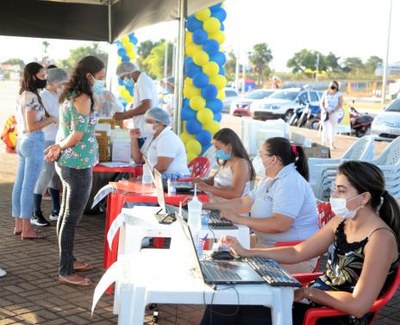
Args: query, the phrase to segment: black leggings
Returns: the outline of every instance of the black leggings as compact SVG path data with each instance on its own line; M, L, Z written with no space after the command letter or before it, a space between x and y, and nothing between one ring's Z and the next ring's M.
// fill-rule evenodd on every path
M228 305L214 305L212 306L208 305L202 318L201 325L267 325L272 324L271 317L271 312L270 308L259 306L250 306L244 305L240 306ZM293 325L302 325L304 316L306 312L311 306L306 304L298 303L293 303ZM352 324L348 316L323 318L316 323L319 325L339 325Z

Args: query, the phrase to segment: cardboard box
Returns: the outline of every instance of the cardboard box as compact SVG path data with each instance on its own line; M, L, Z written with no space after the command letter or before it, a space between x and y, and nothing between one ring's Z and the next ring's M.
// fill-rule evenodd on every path
M330 148L325 146L323 146L317 143L312 143L312 146L307 148L308 147L303 147L304 150L307 157L308 158L314 157L315 158L331 158L330 152Z
M112 161L129 162L130 162L131 158L131 145L130 141L114 141L112 144Z

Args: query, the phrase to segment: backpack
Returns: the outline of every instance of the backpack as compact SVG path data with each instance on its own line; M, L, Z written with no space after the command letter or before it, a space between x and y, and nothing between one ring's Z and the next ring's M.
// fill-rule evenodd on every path
M6 121L5 126L1 135L1 139L6 145L6 150L9 152L15 152L16 147L17 143L17 123L16 119L14 115L11 115Z

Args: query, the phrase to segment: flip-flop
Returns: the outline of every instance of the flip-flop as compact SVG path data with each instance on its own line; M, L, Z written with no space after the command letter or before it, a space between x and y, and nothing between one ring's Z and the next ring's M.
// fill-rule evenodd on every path
M74 266L73 268L75 272L84 272L89 271L94 269L94 266L85 262L80 262L78 263L82 263L82 265L78 267L76 267ZM75 261L74 265L76 263Z
M76 286L89 287L93 285L92 281L88 278L83 278L82 280L78 281L69 280L66 278L60 275L58 277L59 284L74 285Z
M24 240L42 239L43 239L47 237L47 234L46 233L42 233L37 231L35 231L35 235L33 236L23 236L21 232L21 239Z

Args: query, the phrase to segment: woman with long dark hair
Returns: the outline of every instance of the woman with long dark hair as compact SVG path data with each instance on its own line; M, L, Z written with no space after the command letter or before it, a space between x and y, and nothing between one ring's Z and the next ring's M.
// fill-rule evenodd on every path
M33 191L43 165L44 134L42 129L52 123L57 123L57 119L47 114L39 94L39 89L43 89L46 85L46 72L43 66L35 62L31 62L25 66L23 73L17 106L18 140L17 148L18 160L18 167L16 179L12 194L12 214L15 219L14 235L21 235L21 239L38 239L45 238L46 234L38 232L31 226L30 220L32 216L33 204Z
M399 266L400 212L397 202L386 190L383 173L375 164L359 161L348 161L339 166L335 186L330 199L332 210L336 216L316 234L304 242L295 246L289 247L262 249L244 249L234 237L223 238L222 242L227 245L240 256L263 256L271 258L281 263L290 264L297 263L328 252L328 259L325 272L315 280L295 292L293 311L293 325L302 325L305 313L310 308L327 306L349 315L325 318L317 322L322 325L369 324L373 315L368 313L373 303L388 286L393 282L395 271ZM270 310L265 307L226 306L220 307L208 307L201 324L270 324Z
M307 158L301 146L292 145L287 138L280 137L274 137L266 140L260 148L259 154L266 170L266 177L261 180L255 189L245 196L224 202L210 203L203 205L209 208L220 209L223 217L237 224L244 224L253 230L252 247L266 247L273 246L276 242L305 240L314 234L318 229L317 206L315 197L308 181L308 169ZM294 273L303 272L311 272L315 265L315 260L288 268ZM242 215L245 211L250 213L250 218Z
M60 116L60 126L55 144L46 149L47 153L46 159L52 161L57 160L57 170L63 185L63 191L61 208L57 225L57 231L60 252L59 283L81 286L92 286L92 281L88 278L83 277L75 273L92 270L92 265L76 260L74 256L74 241L76 227L82 216L90 194L92 183L92 167L98 163L98 147L95 135L95 126L97 122L94 113L93 93L101 95L104 90L105 66L101 60L93 56L88 56L79 61L72 74L69 82L59 99L62 104Z
M255 172L249 157L245 149L243 144L237 134L232 129L224 128L216 132L213 138L213 144L216 150L216 157L219 167L215 174L204 181L199 178L195 180L200 190L203 190L211 194L211 201L219 201L229 199L238 198L248 194L250 190L250 181L255 179Z

